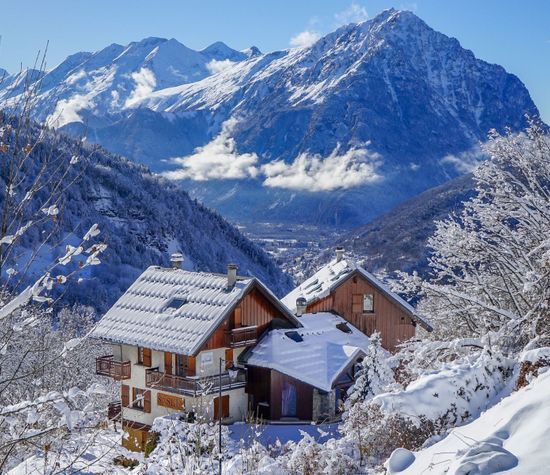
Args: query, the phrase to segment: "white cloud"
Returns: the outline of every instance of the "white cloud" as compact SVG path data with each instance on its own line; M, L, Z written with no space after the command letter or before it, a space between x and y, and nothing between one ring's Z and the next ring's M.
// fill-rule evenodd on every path
M83 121L79 114L80 111L87 108L93 104L90 94L84 95L77 94L67 99L58 100L54 111L48 118L46 122L48 126L58 128L62 127L67 124L75 122L83 122Z
M290 40L290 47L301 48L308 47L315 43L320 37L320 35L318 32L311 30L305 30L292 37Z
M348 8L334 15L336 22L341 25L352 23L358 23L367 20L369 16L366 7L363 6L357 3L353 2Z
M259 157L254 153L239 154L236 150L236 144L231 134L237 122L237 119L230 119L223 123L221 133L209 143L204 146L196 148L192 155L174 158L169 161L181 165L181 169L165 173L166 177L172 179L191 179L197 181L204 181L214 179L242 179L257 176L258 170L256 166Z
M316 192L323 191L330 191L341 188L351 188L383 179L376 171L380 164L380 155L363 149L351 149L340 155L338 147L328 156L324 159L318 155L313 155L306 153L301 153L290 165L279 159L261 167L261 171L265 176L264 185L270 187Z
M156 79L152 71L146 68L142 68L138 71L131 74L132 79L137 83L135 88L125 102L125 107L132 107L148 96L149 94L153 92L156 85Z
M451 165L460 173L470 173L486 158L480 148L475 147L471 150L467 151L457 154L451 154L447 155L440 160L441 163Z
M211 74L215 74L221 72L236 63L228 59L222 60L216 60L214 59L205 65Z

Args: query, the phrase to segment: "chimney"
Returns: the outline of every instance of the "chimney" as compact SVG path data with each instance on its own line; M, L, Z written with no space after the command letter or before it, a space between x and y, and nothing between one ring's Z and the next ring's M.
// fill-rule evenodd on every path
M344 254L344 248L340 246L337 246L335 252L336 250L336 262L340 262L343 258Z
M228 288L232 288L235 284L237 279L237 265L235 264L228 264L227 269L227 286Z
M182 269L182 267L184 259L183 254L179 253L172 253L170 259L171 267L174 269Z
M307 302L305 298L303 297L298 297L296 301L296 315L299 316L303 315L306 311L307 307Z

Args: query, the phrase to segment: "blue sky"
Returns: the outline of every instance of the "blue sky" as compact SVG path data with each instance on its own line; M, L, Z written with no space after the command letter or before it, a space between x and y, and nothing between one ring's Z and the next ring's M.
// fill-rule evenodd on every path
M527 86L545 121L550 121L550 0L515 1L507 0L420 0L413 2L330 0L303 1L277 0L204 0L200 1L184 0L96 0L90 1L68 0L2 2L0 21L0 66L12 71L18 70L20 64L30 65L39 50L49 41L48 65L53 66L72 53L83 50L94 51L114 42L123 44L149 36L173 37L190 47L200 49L220 39L238 50L255 44L264 52L288 47L292 38L304 39L329 32L341 24L374 16L382 10L391 7L412 10L434 28L457 39L481 59L500 64L519 77Z

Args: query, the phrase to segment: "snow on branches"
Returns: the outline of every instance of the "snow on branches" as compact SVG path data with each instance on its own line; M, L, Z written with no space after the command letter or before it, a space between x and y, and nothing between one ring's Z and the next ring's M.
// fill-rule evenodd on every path
M430 260L433 275L430 280L422 280L415 275L405 277L405 290L422 295L421 310L431 318L436 328L435 336L444 341L466 338L482 339L484 345L496 345L505 352L517 352L527 345L536 346L547 345L550 341L550 137L546 130L533 122L524 133L501 135L493 131L484 149L491 158L474 170L477 195L466 203L463 212L438 223L435 234L428 242L433 251Z

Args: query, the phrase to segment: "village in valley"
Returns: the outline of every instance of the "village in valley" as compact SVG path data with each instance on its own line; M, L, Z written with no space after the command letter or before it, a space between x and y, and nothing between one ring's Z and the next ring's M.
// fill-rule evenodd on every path
M61 0L57 5L29 7L23 42L20 5L6 5L0 30L0 108L0 475L100 474L133 475L473 475L550 473L550 158L549 95L543 77L549 66L536 58L547 55L548 4L539 0L536 18L519 1L497 9L492 2L437 5L425 0L395 9L381 0L300 4L213 1L199 4L163 0L150 9L127 0L89 5ZM47 43L29 66L21 62L31 42ZM225 34L237 50L218 40ZM484 21L471 23L470 10ZM516 45L503 51L506 40Z

